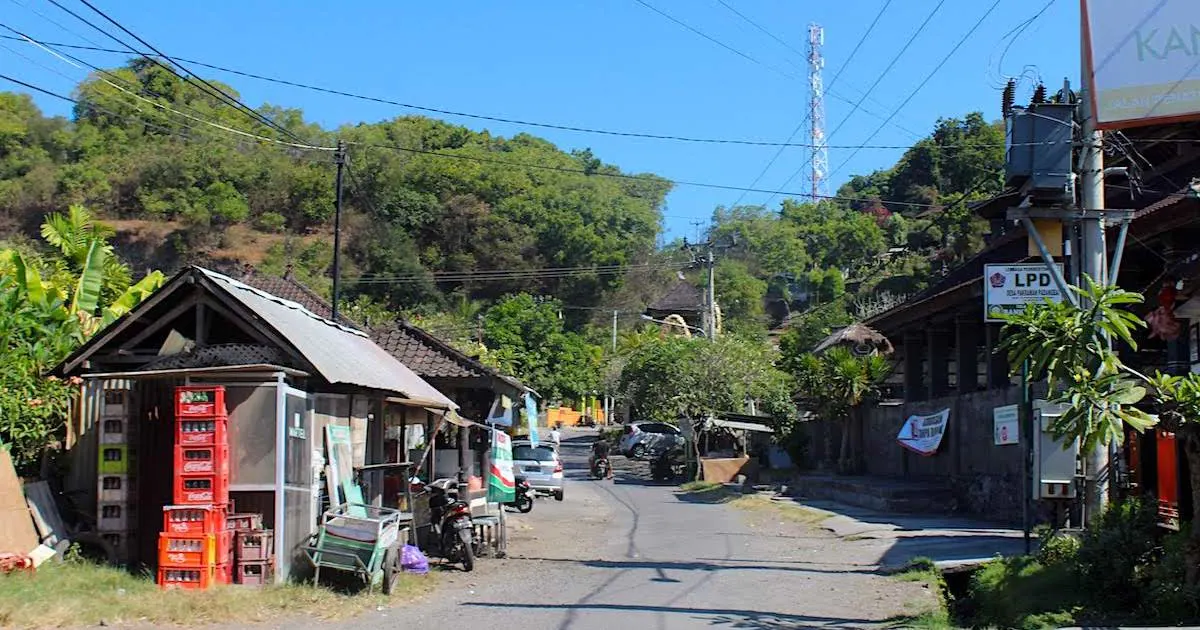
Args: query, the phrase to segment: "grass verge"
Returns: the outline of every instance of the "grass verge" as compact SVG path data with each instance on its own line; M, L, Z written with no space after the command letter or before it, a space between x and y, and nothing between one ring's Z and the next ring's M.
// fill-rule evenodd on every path
M933 596L933 602L925 601L914 603L907 606L914 611L909 614L898 616L888 620L888 627L925 630L943 630L957 628L951 618L949 596L945 581L941 573L936 567L933 561L927 558L915 558L909 564L907 568L891 576L895 580L907 582L915 582L923 584Z
M1030 557L1014 557L991 562L978 571L972 580L970 593L972 620L983 627L1006 627L1026 629L1053 628L1071 625L1081 608L1080 587L1071 566L1067 563L1045 565Z
M19 573L0 577L0 627L36 629L136 623L193 625L218 622L231 623L263 621L283 615L304 615L314 622L353 614L374 606L394 605L428 592L435 582L432 576L402 575L392 596L387 598L378 593L346 595L328 589L304 585L269 586L260 588L232 586L219 587L206 591L163 591L148 577L137 576L116 568L84 563L46 563L35 574Z

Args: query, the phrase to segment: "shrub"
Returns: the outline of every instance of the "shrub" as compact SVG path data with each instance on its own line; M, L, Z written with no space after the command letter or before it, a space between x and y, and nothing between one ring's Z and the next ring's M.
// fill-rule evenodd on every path
M1188 540L1189 533L1185 531L1171 534L1163 539L1161 559L1148 570L1147 581L1141 593L1140 616L1149 621L1170 624L1184 624L1193 623L1200 619L1200 593L1185 585L1185 562L1184 547Z
M1077 578L1072 566L1067 563L1044 565L1032 557L1014 557L994 561L986 565L971 578L970 595L974 610L973 624L977 627L1020 628L1059 627L1070 624L1076 611L1082 603Z
M259 216L256 222L256 226L261 230L268 232L277 233L283 232L286 226L286 218L278 212L268 211Z
M1045 566L1067 563L1073 563L1077 560L1079 551L1081 547L1081 541L1076 537L1054 530L1047 526L1040 526L1033 531L1040 543L1039 548L1035 555L1038 562Z
M1150 566L1155 562L1160 551L1156 540L1158 535L1156 508L1152 502L1133 499L1124 502L1112 504L1084 533L1078 554L1078 569L1082 588L1092 598L1097 609L1118 612L1127 612L1137 608L1141 588L1147 579Z

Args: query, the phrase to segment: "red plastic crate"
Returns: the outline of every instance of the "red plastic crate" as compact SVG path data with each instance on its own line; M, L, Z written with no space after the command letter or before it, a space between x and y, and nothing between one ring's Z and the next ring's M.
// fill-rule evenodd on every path
M227 584L231 583L231 573L229 565L221 565L208 567L181 567L159 568L157 582L163 590L173 589L192 590L204 590L214 585Z
M177 421L182 421L186 418L228 416L225 404L225 386L183 386L175 388L175 408Z
M228 419L224 417L214 417L212 418L199 418L183 419L176 423L175 445L181 447L228 446Z
M164 517L163 533L178 535L186 535L211 534L226 530L225 522L227 509L224 505L173 505L163 507Z
M228 476L230 467L228 446L220 445L216 446L176 446L174 450L174 471L176 475L212 475L216 474Z
M263 561L272 559L274 555L273 530L256 530L254 531L237 531L235 537L235 558L238 563L253 561Z
M167 533L160 534L158 563L160 568L167 567L203 567L229 564L232 558L232 532L224 531L214 534L190 535L175 535Z
M259 530L263 529L263 515L260 513L231 513L226 516L226 528L232 530L238 531L249 530Z
M236 566L234 576L234 583L241 585L254 586L260 586L270 584L272 581L274 570L274 561L253 561L251 562L239 562Z
M228 475L204 475L188 476L174 475L174 504L179 505L224 505L229 503Z

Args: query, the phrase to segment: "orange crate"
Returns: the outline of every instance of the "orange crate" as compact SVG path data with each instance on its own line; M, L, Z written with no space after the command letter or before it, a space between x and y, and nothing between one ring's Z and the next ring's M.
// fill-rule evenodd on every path
M216 445L214 446L176 446L174 450L174 470L176 475L193 475L197 474L210 475L220 475L229 476L229 449L227 445Z
M215 534L211 534L180 536L166 533L160 534L159 543L159 567L178 567L215 566L229 563L232 555L232 532L225 531Z
M175 408L177 421L182 421L186 418L228 416L225 404L225 386L183 386L175 388Z
M228 420L225 416L200 419L183 419L176 423L176 430L175 445L181 447L228 446Z
M175 535L194 535L218 533L227 529L225 521L227 509L224 505L176 505L163 507L164 516L163 533Z
M220 565L207 567L175 567L159 569L157 581L162 589L204 590L214 585L231 584L231 573L229 565Z
M175 475L174 482L174 503L178 505L224 505L229 503L228 475L205 475L187 476Z

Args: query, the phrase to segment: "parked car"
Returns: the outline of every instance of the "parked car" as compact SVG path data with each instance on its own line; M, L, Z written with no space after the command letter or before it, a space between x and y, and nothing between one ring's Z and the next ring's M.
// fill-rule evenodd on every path
M680 429L672 425L658 422L635 422L624 426L624 433L618 445L617 450L621 454L637 459L643 458L650 449L658 446L669 447L682 444L684 440Z
M513 441L513 459L514 473L525 477L534 490L539 493L552 495L559 502L564 499L564 482L563 465L558 454L552 445L540 442L535 448L528 440Z

